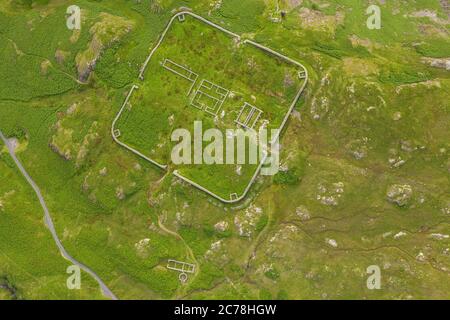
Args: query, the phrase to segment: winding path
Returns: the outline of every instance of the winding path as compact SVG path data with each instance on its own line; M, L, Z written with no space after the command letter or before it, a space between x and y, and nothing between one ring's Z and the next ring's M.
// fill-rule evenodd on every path
M119 300L95 272L85 265L73 258L65 249L57 235L53 222L48 209L39 188L29 175L19 160L16 156L13 148L0 130L0 137L3 141L7 147L10 155L19 169L23 176L24 176L35 192L44 211L44 216L45 222L50 231L55 242L60 252L63 256L65 258L75 265L79 266L80 268L94 278L99 284L104 295L114 300Z

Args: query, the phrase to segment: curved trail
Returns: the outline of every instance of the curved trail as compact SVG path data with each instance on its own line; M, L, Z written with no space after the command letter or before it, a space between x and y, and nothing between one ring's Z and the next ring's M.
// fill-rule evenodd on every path
M95 272L85 265L73 258L65 249L57 235L55 228L48 209L39 188L29 175L19 160L16 156L13 148L0 130L0 137L3 141L7 147L10 155L19 169L22 174L31 186L35 192L44 211L44 216L45 222L50 231L55 242L60 252L63 256L65 258L75 265L79 266L81 269L90 275L97 281L101 288L104 295L114 300L119 300Z
M158 216L158 225L160 228L160 229L169 234L182 241L185 246L188 253L188 256L196 263L196 267L195 274L198 274L200 269L199 264L191 248L180 234L165 227L161 221L161 216Z
M188 257L192 259L196 266L195 268L194 279L200 272L200 264L196 258L192 249L180 234L165 227L162 221L161 220L161 216L158 216L158 225L161 230L181 241L185 246L187 251ZM184 299L181 297L185 296L185 289L187 288L183 288L180 290L184 293L180 296L177 295L175 299Z

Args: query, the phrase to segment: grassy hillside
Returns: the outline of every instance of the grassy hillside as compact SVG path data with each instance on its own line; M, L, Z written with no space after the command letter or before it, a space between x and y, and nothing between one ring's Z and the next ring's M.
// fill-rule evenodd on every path
M81 277L83 284L82 290L67 290L66 281L69 276L66 272L67 268L71 264L61 256L52 238L43 221L43 212L34 193L15 166L2 143L0 155L0 166L2 174L0 182L0 212L1 216L0 223L0 299L87 299L91 298L102 299L101 293L96 283L87 274L82 273ZM26 145L20 145L19 148L26 148Z

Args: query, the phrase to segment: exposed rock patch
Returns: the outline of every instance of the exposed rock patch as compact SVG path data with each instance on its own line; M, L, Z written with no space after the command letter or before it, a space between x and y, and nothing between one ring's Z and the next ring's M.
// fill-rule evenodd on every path
M146 255L147 250L150 245L150 239L148 238L146 238L139 241L134 245L137 253L141 257Z
M296 215L303 221L309 220L311 217L311 215L309 211L305 206L302 205L296 208Z
M450 70L450 58L434 58L424 57L420 60L424 63L429 65L433 67L439 68L447 70Z
M413 191L411 186L406 184L405 185L395 184L389 187L387 193L386 192L387 197L387 200L392 203L396 204L401 207L406 206L410 201L412 197Z
M336 240L332 239L326 239L326 243L330 246L334 248L337 248L338 246L338 244Z
M334 15L326 15L319 11L303 7L299 11L299 16L300 24L303 28L312 30L317 31L321 31L330 33L334 33L337 26L343 24L345 16L343 12L338 12Z
M256 225L263 213L262 209L253 205L245 210L244 214L235 215L234 222L235 225L238 230L239 235L243 237L251 237L255 229Z
M114 43L120 40L124 36L132 30L133 22L121 17L116 16L106 13L101 13L100 16L101 20L93 25L90 30L90 34L92 35L92 39L87 49L76 56L76 61L79 81L86 82L90 74L93 71L98 60L104 51Z
M214 227L216 231L223 232L227 230L228 228L228 222L224 221L221 221L217 223L214 226Z
M341 197L344 192L344 183L342 182L338 182L334 183L330 186L326 186L323 184L319 184L317 190L318 188L318 193L316 197L317 200L321 203L328 206L336 206L338 205L338 201Z

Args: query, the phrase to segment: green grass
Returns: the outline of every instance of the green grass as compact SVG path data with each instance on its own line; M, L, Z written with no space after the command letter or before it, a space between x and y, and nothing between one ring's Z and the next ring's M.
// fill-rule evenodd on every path
M261 28L262 23L260 15L264 12L265 6L264 2L256 0L241 1L237 0L227 0L229 1L224 1L219 10L215 11L215 18L226 23L225 24L233 27L233 31L241 33L252 33Z

